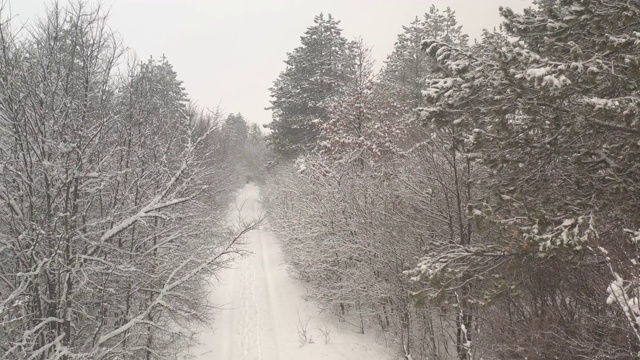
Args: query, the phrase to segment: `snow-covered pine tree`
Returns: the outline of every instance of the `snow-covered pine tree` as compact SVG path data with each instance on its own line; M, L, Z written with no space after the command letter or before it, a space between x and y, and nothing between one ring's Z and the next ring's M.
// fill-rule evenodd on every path
M426 42L425 49L447 75L431 81L427 93L428 103L422 112L426 121L439 128L457 126L460 132L451 144L464 144L468 154L487 172L482 183L487 196L469 211L487 229L492 229L491 242L464 254L453 252L427 255L415 272L425 279L448 277L438 269L438 259L448 258L449 268L474 268L476 273L483 274L489 270L494 275L473 279L474 287L485 292L477 301L502 299L483 309L485 319L490 319L483 333L498 356L513 358L556 358L570 359L619 356L635 357L639 348L631 323L625 330L604 325L614 322L626 324L625 315L611 313L602 299L612 278L610 266L623 274L621 278L632 279L638 250L629 233L640 227L636 216L639 172L637 162L639 157L638 136L640 74L639 29L640 2L636 1L544 1L540 10L530 9L519 15L503 8L504 27L514 39L508 39L501 35L486 33L483 44L469 51L437 41ZM536 332L532 343L531 329L543 325L553 333ZM526 309L537 309L528 315L521 312ZM517 334L529 334L527 340Z
M247 123L243 116L239 113L235 114L232 113L227 116L225 120L225 127L228 133L229 139L231 141L239 143L242 146L248 137L249 128Z
M228 114L224 122L224 126L223 130L225 138L224 141L225 152L227 156L235 158L235 163L239 164L243 156L242 152L248 139L248 133L249 129L246 121L240 113L236 114L232 114Z
M466 46L469 37L462 32L462 27L457 24L454 11L447 7L443 14L439 9L432 5L429 10L424 14L422 19L417 17L407 26L403 26L403 32L399 34L392 53L388 57L381 75L381 84L383 88L399 105L403 110L403 114L412 114L416 108L423 105L423 92L426 88L425 79L438 73L437 64L421 50L422 41L426 39L434 39L457 46Z
M472 196L471 165L465 157L463 148L452 146L450 141L459 131L456 126L439 129L421 126L418 122L407 123L406 119L412 120L416 118L416 108L423 106L430 79L441 77L444 73L437 62L422 50L422 42L427 39L436 39L440 42L466 49L468 38L457 23L454 11L448 8L443 12L432 5L421 19L417 18L399 37L393 52L388 59L381 78L381 87L387 90L402 108L405 119L400 121L411 127L404 141L406 146L410 148L402 162L407 171L402 171L402 176L406 177L400 188L403 194L414 192L421 201L414 203L411 196L406 196L406 206L422 214L416 219L426 231L424 235L411 234L421 238L424 243L422 250L441 249L451 246L469 246L474 235L466 215L466 205ZM411 340L424 341L428 332L432 338L440 337L433 330L432 322L436 317L445 318L453 324L440 330L447 334L442 341L445 347L456 348L461 359L470 356L471 330L467 332L462 329L472 327L471 307L467 301L470 288L466 286L456 288L460 298L447 300L457 303L459 311L439 314L438 304L418 306L425 317L419 320L424 328L423 334L411 333L407 322L404 348L407 353L438 357L444 350L438 346L421 347L412 345ZM452 345L446 337L457 339ZM425 207L425 201L432 206Z
M318 146L320 153L333 161L344 163L350 163L357 160L362 166L364 162L372 164L386 156L398 153L397 143L403 134L402 128L392 120L400 117L400 109L391 102L386 93L382 92L374 81L373 61L370 50L360 39L352 44L351 49L353 61L353 76L346 86L343 94L335 99L329 109L328 120L320 125L320 142Z
M273 120L268 126L271 131L269 138L270 145L278 154L291 157L314 148L317 141L319 124L328 120L328 110L335 97L342 93L352 74L350 54L347 40L342 36L338 21L330 15L319 14L314 19L314 25L309 27L301 39L301 46L295 49L287 55L286 68L270 88L272 100L269 108L272 112Z
M387 92L391 94L402 107L405 113L407 113L418 107L422 102L421 102L424 79L428 70L427 56L422 52L420 47L423 39L423 34L424 30L421 21L417 18L407 26L403 26L403 33L399 34L392 53L387 59L383 70L381 74L381 82Z

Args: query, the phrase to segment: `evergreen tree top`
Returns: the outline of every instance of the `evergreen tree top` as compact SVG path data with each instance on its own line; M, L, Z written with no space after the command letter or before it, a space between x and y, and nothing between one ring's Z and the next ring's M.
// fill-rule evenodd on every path
M341 35L340 22L331 16L322 13L314 17L314 25L310 26L301 37L301 45L288 54L285 62L287 66L274 82L271 92L271 105L268 109L272 110L273 122L268 125L272 132L269 137L271 145L278 153L290 155L315 148L318 133L316 123L326 121L328 108L337 95L342 92L350 80L352 64L352 58L348 41Z

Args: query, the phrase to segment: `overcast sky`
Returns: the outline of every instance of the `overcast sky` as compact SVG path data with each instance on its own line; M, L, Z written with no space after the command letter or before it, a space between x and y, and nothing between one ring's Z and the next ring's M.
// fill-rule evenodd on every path
M269 106L269 87L283 69L287 53L300 45L300 37L313 22L313 17L321 12L330 13L340 21L344 36L350 39L361 36L368 45L373 47L373 55L379 67L391 51L398 34L417 16L424 14L432 4L443 9L448 6L455 10L459 22L472 39L479 36L484 28L492 29L500 24L498 6L507 6L519 11L531 4L528 0L221 0L107 0L102 2L110 11L110 27L120 34L125 44L141 58L158 57L164 54L177 72L191 98L201 106L216 108L219 104L224 112L241 112L248 121L264 124L271 121L271 113L263 108ZM42 14L46 0L9 0L14 20L24 23Z

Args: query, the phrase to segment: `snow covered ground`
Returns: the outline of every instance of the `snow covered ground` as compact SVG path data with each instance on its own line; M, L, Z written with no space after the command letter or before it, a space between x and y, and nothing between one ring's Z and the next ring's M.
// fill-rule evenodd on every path
M303 299L304 289L301 283L290 277L286 270L279 244L272 233L264 226L260 229L249 233L246 238L246 249L253 253L239 260L234 268L225 270L220 276L220 285L213 284L211 300L223 308L216 316L211 329L204 330L200 335L201 346L192 351L197 359L216 360L313 360L320 359L379 360L392 359L392 351L380 344L380 340L369 334L363 335L356 333L356 329L337 321L329 315L319 313L314 303ZM238 203L243 204L242 215L246 218L259 217L262 213L258 187L249 183L239 192ZM306 323L307 341L302 345L301 337L302 327ZM326 344L323 330L329 330L329 339Z

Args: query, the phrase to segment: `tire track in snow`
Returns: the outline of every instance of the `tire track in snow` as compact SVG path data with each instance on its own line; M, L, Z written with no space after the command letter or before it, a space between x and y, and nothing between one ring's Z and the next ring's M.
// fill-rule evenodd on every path
M268 268L267 264L269 263L268 255L265 249L264 241L265 242L264 236L260 236L258 239L261 256L260 256L263 273L265 273L265 288L269 319L273 329L279 329L278 318L276 315L278 313L277 308L278 305L275 299L275 291L271 282L271 277L266 274ZM275 356L274 360L280 360L281 356L280 352L280 348L277 331L272 331L273 341L275 348Z
M250 286L251 290L251 297L254 307L255 315L255 330L256 336L255 343L257 351L257 359L260 360L262 359L262 347L260 339L261 325L261 316L260 305L257 300L256 293L257 282L256 281L256 271L255 262L252 258L250 262L251 264L251 282Z

